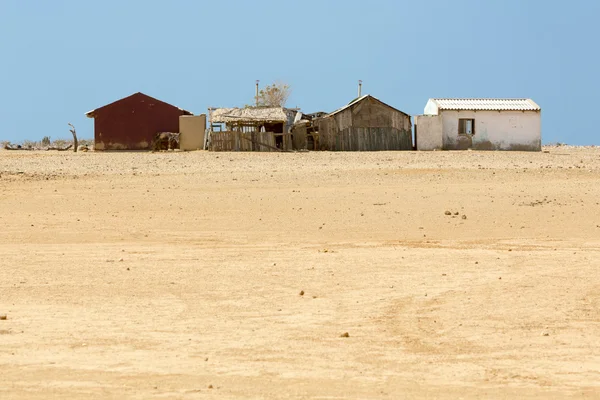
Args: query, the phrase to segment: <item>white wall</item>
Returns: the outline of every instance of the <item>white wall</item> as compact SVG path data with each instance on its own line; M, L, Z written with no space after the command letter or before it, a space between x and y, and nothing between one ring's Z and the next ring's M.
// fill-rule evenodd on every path
M443 129L442 122L442 117L437 115L422 115L418 116L415 116L416 142L417 150L427 151L436 150L441 150L443 147L443 137L442 133Z
M527 111L461 111L441 110L440 114L443 121L443 148L448 150L464 148L468 146L474 149L487 150L518 150L541 151L541 112ZM471 138L471 135L458 135L458 121L462 118L471 118L475 120L475 133Z

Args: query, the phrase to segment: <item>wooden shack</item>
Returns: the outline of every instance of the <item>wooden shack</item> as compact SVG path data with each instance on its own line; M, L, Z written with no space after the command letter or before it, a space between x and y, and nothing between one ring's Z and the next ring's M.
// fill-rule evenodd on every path
M206 146L209 151L258 151L262 152L277 151L288 151L294 148L290 130L294 122L297 110L280 107L247 107L243 108L209 108L210 123Z
M315 121L319 138L319 149L331 151L374 151L397 150L412 150L412 123L409 115L390 106L370 95L366 95L356 99L345 106Z

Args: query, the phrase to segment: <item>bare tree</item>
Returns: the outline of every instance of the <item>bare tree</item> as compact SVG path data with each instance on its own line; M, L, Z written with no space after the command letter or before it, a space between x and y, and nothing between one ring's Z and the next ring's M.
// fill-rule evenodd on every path
M291 86L282 82L276 82L260 90L256 99L255 98L257 106L276 107L284 107L291 93Z
M75 128L71 123L69 123L67 124L71 127L70 132L71 132L73 136L74 142L73 146L74 152L77 152L78 145L78 141Z

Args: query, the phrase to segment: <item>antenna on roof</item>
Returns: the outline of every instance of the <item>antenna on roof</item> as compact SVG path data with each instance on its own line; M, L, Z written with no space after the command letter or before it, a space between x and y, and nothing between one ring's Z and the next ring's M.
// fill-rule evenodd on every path
M359 99L362 95L362 80L359 80L358 83L358 97Z
M256 107L258 107L259 97L259 80L256 80L255 97L255 103Z

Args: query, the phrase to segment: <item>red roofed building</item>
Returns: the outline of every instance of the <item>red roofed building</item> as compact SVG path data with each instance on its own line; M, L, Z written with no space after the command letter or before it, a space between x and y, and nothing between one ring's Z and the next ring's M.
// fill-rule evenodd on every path
M132 95L86 113L87 117L94 119L94 128L95 150L150 150L156 133L163 132L179 133L179 116L193 114L190 112L138 92Z

